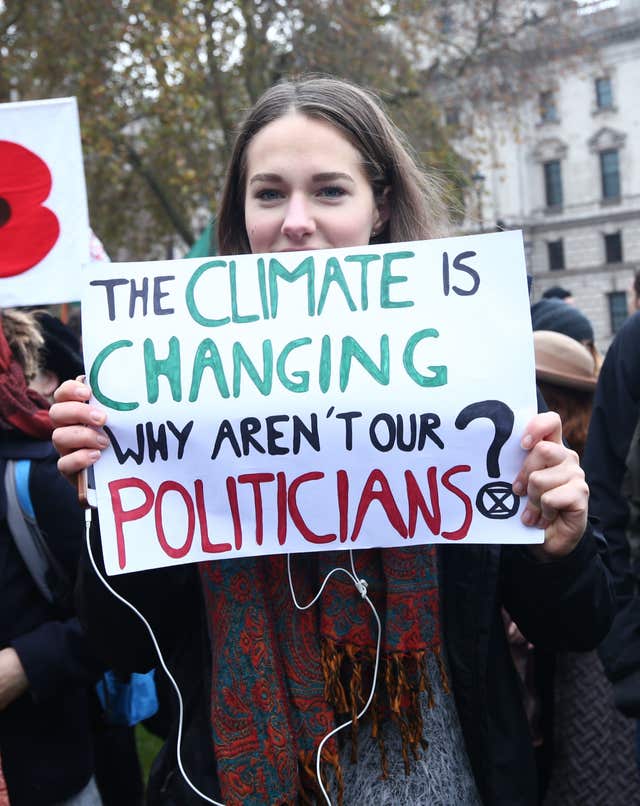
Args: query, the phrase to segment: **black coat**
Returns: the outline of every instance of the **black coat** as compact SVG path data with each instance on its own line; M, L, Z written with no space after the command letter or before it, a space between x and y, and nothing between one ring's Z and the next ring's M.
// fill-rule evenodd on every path
M600 373L583 462L591 492L591 510L599 521L598 528L602 530L609 546L610 560L615 586L618 609L611 631L599 649L606 672L613 684L615 702L626 715L640 718L640 600L637 589L637 582L630 563L630 552L626 532L629 519L629 507L621 489L626 467L626 460L640 413L640 313L636 313L626 321L609 348Z
M584 650L593 648L607 632L613 613L613 594L608 573L598 552L603 549L589 528L576 549L569 556L552 563L537 563L524 547L476 546L439 547L443 629L456 702L473 771L485 804L532 806L537 803L535 765L518 682L506 641L500 607L505 606L528 639L542 648ZM185 769L195 785L211 797L218 797L207 702L210 685L210 653L198 572L192 564L123 575L109 580L121 594L141 610L150 623L185 699L185 711L182 756ZM145 670L157 663L147 632L130 610L109 595L85 558L81 564L77 593L79 614L109 664L124 671ZM149 784L148 803L166 806L203 802L186 786L176 766L177 706L172 698L172 735L155 763ZM100 557L97 527L92 540L95 556Z
M93 772L93 762L86 685L95 680L100 668L90 655L78 620L69 606L55 606L47 602L35 585L7 527L4 484L0 484L0 649L11 646L16 650L29 681L29 690L0 713L0 755L12 806L47 806L70 797L86 785ZM71 579L75 578L80 548L84 535L84 517L73 488L59 473L56 465L57 455L49 442L41 442L0 431L0 478L4 479L5 458L31 458L29 489L37 521L55 555Z

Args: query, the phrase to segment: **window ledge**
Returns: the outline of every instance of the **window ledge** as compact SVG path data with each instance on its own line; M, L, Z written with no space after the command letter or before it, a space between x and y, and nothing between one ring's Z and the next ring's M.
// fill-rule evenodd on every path
M563 210L563 205L553 205L551 206L547 206L543 211L544 215L558 215L562 214Z
M547 126L559 126L561 123L561 119L558 117L551 119L539 119L536 124L536 128L539 128Z
M609 113L618 113L618 106L614 105L607 107L600 107L594 106L591 112L592 116L605 115Z
M612 197L602 198L600 201L600 206L605 207L619 205L622 200L621 196Z

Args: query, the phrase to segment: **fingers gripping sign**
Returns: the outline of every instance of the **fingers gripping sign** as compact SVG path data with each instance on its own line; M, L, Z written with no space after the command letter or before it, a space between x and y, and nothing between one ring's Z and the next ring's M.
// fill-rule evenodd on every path
M61 473L70 479L80 471L94 464L100 456L100 452L109 445L109 440L101 427L106 423L106 414L100 409L88 403L91 393L89 387L79 380L67 380L57 389L54 396L55 402L50 410L51 419L55 427L52 438L54 445L60 456L58 467Z
M528 495L528 502L520 518L525 525L545 530L545 540L542 545L528 547L539 560L550 560L568 555L579 542L586 527L589 490L576 453L565 447L562 441L562 428L559 416L551 411L535 416L529 423L521 442L522 449L529 452L513 484L514 492L519 495Z

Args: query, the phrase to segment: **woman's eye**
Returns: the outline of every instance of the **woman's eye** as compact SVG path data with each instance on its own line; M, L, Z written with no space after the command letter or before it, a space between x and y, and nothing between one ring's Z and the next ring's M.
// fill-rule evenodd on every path
M329 198L339 198L345 195L346 191L342 187L336 186L328 186L322 188L318 191L319 195Z
M256 198L262 201L273 201L278 199L282 197L282 193L278 190L274 189L263 189L256 192Z

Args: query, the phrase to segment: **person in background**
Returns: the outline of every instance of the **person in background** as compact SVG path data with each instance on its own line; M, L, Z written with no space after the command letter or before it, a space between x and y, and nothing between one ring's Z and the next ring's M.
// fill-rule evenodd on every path
M563 435L570 447L582 457L590 419L598 373L598 362L584 344L569 335L550 330L533 330L537 384L549 408L560 415L563 425Z
M543 298L531 306L532 327L533 331L544 330L561 333L583 344L591 353L598 371L602 363L602 357L595 344L593 326L584 313L573 305L568 305L558 299L549 299Z
M82 338L81 315L80 308L72 308L69 312L67 322L67 326L75 336L81 349L82 347Z
M542 298L547 299L556 299L567 304L573 305L575 301L572 292L560 286L553 286L542 293Z
M640 271L637 271L634 275L629 290L629 315L631 315L640 309Z
M101 800L94 778L93 742L87 693L103 669L89 650L73 608L71 585L76 575L79 552L84 539L84 517L75 493L56 469L57 455L51 443L52 427L45 398L27 386L37 375L43 338L34 315L6 309L0 313L0 478L4 479L6 459L30 459L29 490L37 522L69 584L50 602L37 586L8 526L5 484L0 485L0 753L11 806L100 806Z
M84 373L80 343L74 332L57 317L44 310L35 310L33 314L40 328L43 338L43 345L41 351L40 364L29 386L37 391L47 400L52 400L55 389L66 380L75 378Z
M640 312L636 312L625 321L608 349L599 377L584 458L584 466L590 480L592 509L608 542L618 605L612 628L598 649L606 671L613 685L614 701L624 715L640 719L640 606L638 565L632 561L632 543L629 539L630 507L625 488L625 475L628 471L630 453L633 465L638 466L638 457L632 455L639 447L634 441L640 419Z
M104 806L139 806L143 802L144 786L137 749L134 728L124 725L113 725L108 723L93 686L88 693L91 712L93 733L95 778ZM34 316L41 329L44 341L41 351L41 363L29 385L49 401L53 403L53 392L63 382L84 374L80 343L74 332L58 318L43 310L34 311Z
M636 579L640 579L640 416L630 442L625 463L625 469L621 489L621 493L629 508L629 515L626 529L626 533L629 544L631 568ZM630 290L630 317L640 309L640 270L634 276Z
M543 806L581 806L598 803L614 806L634 806L640 803L640 775L635 763L635 724L618 712L614 704L613 691L596 651L586 653L538 651L534 649L535 680L541 697L541 720L544 731L547 786ZM534 335L536 377L539 388L548 406L560 414L567 443L582 457L587 436L597 379L597 367L591 352L576 340L558 332L536 331Z

